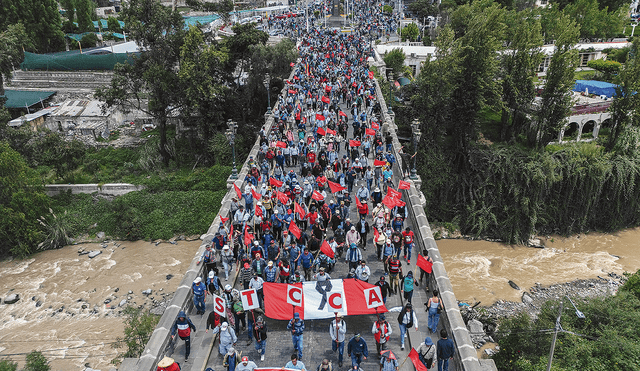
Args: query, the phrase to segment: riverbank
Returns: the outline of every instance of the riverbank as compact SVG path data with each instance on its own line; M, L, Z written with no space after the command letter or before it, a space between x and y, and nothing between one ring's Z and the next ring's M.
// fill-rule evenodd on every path
M124 328L122 310L128 306L147 309L159 314L171 299L184 273L193 259L201 243L200 239L192 241L179 240L165 241L109 241L85 243L67 246L61 249L44 251L24 260L7 260L0 262L0 295L4 300L12 293L18 294L20 298L15 304L0 304L0 352L23 365L25 355L33 350L43 351L54 370L80 370L87 362L92 368L107 370L113 367L111 360L124 350L110 347L117 338L122 336Z

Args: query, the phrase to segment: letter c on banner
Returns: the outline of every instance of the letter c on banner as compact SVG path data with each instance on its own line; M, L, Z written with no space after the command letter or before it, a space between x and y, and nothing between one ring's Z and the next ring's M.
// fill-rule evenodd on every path
M302 306L302 288L291 285L287 285L287 303L296 306Z
M328 307L329 311L334 312L338 312L342 311L343 305L343 300L342 293L338 292L334 292L329 295L328 300Z

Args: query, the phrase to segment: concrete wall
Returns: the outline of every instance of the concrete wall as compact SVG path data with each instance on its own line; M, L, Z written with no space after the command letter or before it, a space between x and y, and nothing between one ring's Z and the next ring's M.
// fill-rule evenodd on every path
M78 194L82 193L87 194L97 193L103 195L116 196L123 195L127 193L144 189L144 186L125 183L110 183L102 185L94 184L59 184L45 185L45 191L47 195L52 196L69 191L73 194Z

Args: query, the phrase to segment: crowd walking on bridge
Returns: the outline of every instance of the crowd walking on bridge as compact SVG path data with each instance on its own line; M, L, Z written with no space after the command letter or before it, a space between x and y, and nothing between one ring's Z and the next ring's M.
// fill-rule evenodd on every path
M265 283L294 283L352 278L379 286L384 303L390 296L400 292L405 302L398 316L400 350L404 350L407 331L426 322L431 332L436 333L442 306L436 289L427 303L428 321L421 321L412 303L414 289L429 283L429 273L421 268L419 278L409 267L416 244L414 233L407 222L409 212L397 188L409 187L411 183L405 181L406 169L401 169L393 152L391 133L384 123L373 71L369 67L370 45L369 34L387 31L388 17L368 1L355 1L356 18L361 27L350 33L313 27L308 30L296 27L300 35L298 46L300 58L289 81L273 112L274 126L259 131L260 147L257 156L247 159L248 172L241 188L234 184L235 195L231 201L229 214L222 218L214 238L201 257L204 274L193 282L192 290L196 315L205 315L208 296L215 295L223 298L226 311L223 317L212 310L208 315L205 330L218 335L220 364L229 370L252 370L258 366L246 356L241 357L236 347L246 329L247 346L254 342L257 354L263 362L270 338L265 319ZM361 332L370 328L359 328L347 335L346 323L340 314L329 325L331 348L337 355L338 368L343 366L345 342L352 369L357 370L369 357L369 348ZM384 314L380 314L370 329L381 371L397 371L400 366L389 340L396 335ZM429 336L416 349L418 359L429 369L437 363L439 371L448 369L448 360L453 357L454 347L444 328L436 345ZM291 359L283 368L308 370L302 359L314 361L304 351L305 320L296 312L287 325L293 346ZM190 333L196 330L188 316L182 311L172 332L185 342L185 362L188 362ZM260 307L250 310L244 309L239 290L230 282L236 274L241 289L256 289ZM328 359L318 359L317 370L332 370L334 366ZM372 277L372 265L383 267L384 275ZM431 261L425 250L418 256Z

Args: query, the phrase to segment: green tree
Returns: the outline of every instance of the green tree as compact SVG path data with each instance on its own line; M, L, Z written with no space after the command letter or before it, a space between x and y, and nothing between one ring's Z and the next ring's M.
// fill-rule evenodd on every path
M35 251L36 245L41 241L42 235L37 219L46 212L49 200L43 191L39 176L31 169L27 165L23 158L5 142L0 142L0 225L4 226L0 230L0 255L6 255L10 253L17 256L25 256Z
M386 67L392 69L395 76L399 76L404 68L404 62L406 57L404 53L401 48L394 48L389 52L384 54L383 60L385 63Z
M112 32L119 32L122 30L119 21L118 23L118 19L112 16L109 16L107 19L107 26L109 31Z
M607 81L612 82L615 75L617 75L622 66L622 63L612 60L597 59L588 61L587 66L596 70L600 74L596 74L597 78Z
M624 292L629 292L634 295L640 300L640 270L639 270L632 274L625 272L624 274L628 280L620 287L619 291Z
M161 316L151 314L151 313L138 308L128 307L123 312L125 316L124 337L118 337L112 347L116 349L126 347L125 353L121 355L124 358L135 358L140 357Z
M86 34L81 38L80 43L81 44L83 48L91 48L96 47L97 41L98 43L98 38L96 34L94 33L89 33L87 34Z
M401 35L402 41L410 40L411 41L416 41L420 33L418 26L414 23L410 23L405 27L401 30Z
M133 65L128 64L116 66L114 77L109 87L97 90L96 95L110 106L139 109L151 115L159 129L159 151L164 165L168 167L171 156L167 144L167 121L170 114L178 109L177 105L182 89L178 75L179 55L185 33L183 18L180 14L154 0L132 0L125 7L121 15L130 31L129 37L137 42L146 51L137 57Z
M0 361L0 371L16 371L18 366L17 363L12 362L7 360L4 360Z
M612 114L612 119L613 123L608 140L607 147L621 153L629 155L634 155L638 153L637 150L640 137L638 131L640 127L640 97L638 93L640 90L640 57L638 57L640 50L640 39L636 38L633 42L629 54L629 58L620 71L618 75L616 91L616 97L613 101L610 109Z
M92 22L92 18L90 2L91 0L76 0L77 18L78 28L80 32L90 32L96 30Z
M506 48L500 55L500 73L502 89L501 141L518 134L525 125L527 120L524 113L529 110L535 96L535 87L533 79L536 71L543 57L540 47L543 43L541 32L541 25L539 19L534 16L533 11L527 10L520 12L511 11L507 14L509 26L506 30Z
M418 0L409 4L408 8L411 12L415 14L418 20L423 20L429 16L433 16L437 15L437 10L436 6L432 1L428 0Z
M36 52L44 53L58 51L64 49L65 44L64 39L64 35L61 29L62 24L58 10L58 3L54 0L23 0L19 1L4 1L0 2L0 30L6 30L8 26L20 23L23 24L31 43L24 48L29 50L32 46Z
M552 34L556 40L554 53L552 54L550 64L546 74L546 80L537 112L537 121L533 131L534 136L533 140L539 148L544 147L562 128L569 113L572 105L571 92L574 85L574 75L575 69L578 65L578 53L573 47L578 40L579 27L568 15L561 15L556 21L555 26L552 30Z
M33 351L26 356L26 362L23 371L49 371L51 367L48 363L47 359L43 356L41 352Z
M4 80L10 80L11 78L13 69L18 67L24 58L23 47L31 45L23 25L18 23L18 24L8 26L7 30L0 32L0 96L4 96ZM4 106L4 102L0 101L0 107Z
M393 12L393 8L389 5L384 5L382 9L383 13L388 14L392 14Z
M628 18L627 14L621 9L616 11L609 12L607 8L601 9L599 7L598 0L577 0L573 3L569 4L564 8L563 12L576 21L580 29L580 38L587 39L594 39L615 37L622 32L624 23Z

